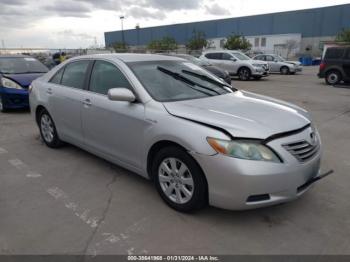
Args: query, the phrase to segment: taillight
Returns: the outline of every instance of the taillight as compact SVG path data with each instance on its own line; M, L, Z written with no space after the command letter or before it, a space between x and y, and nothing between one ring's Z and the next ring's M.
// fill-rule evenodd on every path
M319 66L320 71L324 70L326 67L326 63L322 62L321 61L320 68Z
M30 84L28 90L29 92L30 94L33 88L32 84L31 86Z

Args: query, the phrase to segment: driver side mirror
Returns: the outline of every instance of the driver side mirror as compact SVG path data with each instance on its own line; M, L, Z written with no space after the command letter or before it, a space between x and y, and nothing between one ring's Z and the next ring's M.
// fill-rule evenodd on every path
M236 58L231 57L230 60L234 62L238 61L237 60Z
M135 95L128 89L126 88L113 88L108 90L108 99L112 101L119 101L134 102L136 99Z

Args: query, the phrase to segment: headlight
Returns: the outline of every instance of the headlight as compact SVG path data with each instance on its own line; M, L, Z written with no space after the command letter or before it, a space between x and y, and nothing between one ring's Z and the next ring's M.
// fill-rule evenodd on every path
M208 142L214 150L221 154L236 158L249 160L266 161L280 163L281 161L279 157L270 149L266 146L256 141L244 140L225 140L207 137Z
M7 78L1 78L1 85L6 88L19 89L23 89L22 87L13 81Z
M254 67L259 67L259 68L263 67L263 64L253 64Z
M229 72L226 70L224 71L226 75L229 75Z

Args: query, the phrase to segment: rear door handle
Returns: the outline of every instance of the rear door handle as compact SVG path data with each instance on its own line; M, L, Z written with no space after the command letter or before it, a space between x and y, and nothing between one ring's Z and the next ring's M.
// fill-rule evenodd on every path
M46 93L50 95L53 94L53 92L51 88L48 88L46 92L48 92Z
M86 99L83 101L83 105L87 107L90 107L92 104L90 99Z

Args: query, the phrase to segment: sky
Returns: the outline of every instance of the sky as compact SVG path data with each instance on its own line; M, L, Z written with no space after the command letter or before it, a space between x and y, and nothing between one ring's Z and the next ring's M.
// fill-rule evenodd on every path
M138 25L144 27L208 20L285 11L311 8L350 3L350 0L296 0L290 1L270 0L153 0L31 0L0 0L0 47L15 48L21 47L26 48L84 48L96 45L104 46L104 32L109 31L121 30L120 16L124 16L124 29L131 29Z

